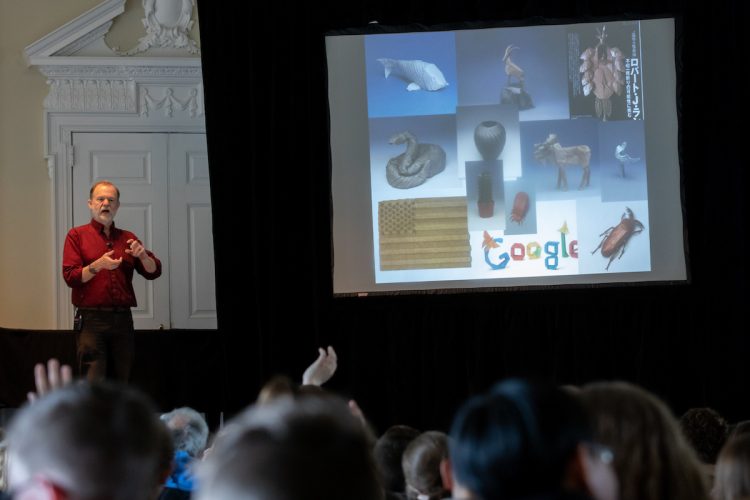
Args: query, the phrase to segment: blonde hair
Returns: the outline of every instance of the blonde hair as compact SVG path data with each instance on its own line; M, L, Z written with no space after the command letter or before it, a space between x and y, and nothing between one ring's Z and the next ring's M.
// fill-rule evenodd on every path
M743 500L750 499L750 435L743 435L729 440L720 453L716 464L714 486L712 497L716 500Z
M402 464L406 487L406 495L409 500L426 498L435 499L443 498L448 492L443 487L440 469L441 461L447 459L449 454L448 447L448 438L445 433L436 431L429 431L421 434L410 443L403 454Z

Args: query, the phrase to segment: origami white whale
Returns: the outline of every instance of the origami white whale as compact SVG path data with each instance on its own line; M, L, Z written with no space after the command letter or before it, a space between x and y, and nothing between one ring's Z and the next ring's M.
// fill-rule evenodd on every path
M419 90L436 91L441 89L449 85L440 69L435 64L426 62L421 60L399 60L385 58L377 59L384 67L386 79L392 74L403 79L409 83L407 87L407 91L415 91Z

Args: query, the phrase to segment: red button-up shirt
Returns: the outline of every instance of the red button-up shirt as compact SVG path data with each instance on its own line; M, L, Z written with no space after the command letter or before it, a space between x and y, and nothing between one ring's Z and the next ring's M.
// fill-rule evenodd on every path
M137 303L132 284L134 270L147 279L153 280L160 276L162 268L161 263L152 252L147 252L157 265L155 272L150 273L145 270L140 260L125 252L129 247L126 241L138 239L133 233L115 227L114 221L110 227L109 237L105 234L103 225L92 219L89 224L73 228L68 232L65 242L63 254L63 277L68 286L72 288L72 303L78 307L135 307ZM86 283L82 283L82 269L110 250L114 250L113 259L123 258L121 264L114 270L99 269L96 275Z

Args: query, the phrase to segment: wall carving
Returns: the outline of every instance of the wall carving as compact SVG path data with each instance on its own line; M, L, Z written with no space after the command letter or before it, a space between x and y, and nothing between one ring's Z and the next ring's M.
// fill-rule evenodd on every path
M136 112L136 87L134 81L122 80L87 80L57 79L49 82L50 86L50 91L44 103L45 109L52 111L92 112Z
M145 17L142 21L147 33L145 37L140 38L138 44L130 50L122 51L115 49L118 54L129 56L145 52L151 48L170 48L185 49L191 54L199 54L199 49L196 42L190 38L189 32L194 24L192 17L194 4L194 0L142 0Z
M68 65L44 65L38 66L38 70L50 79L64 78L99 79L162 78L202 80L202 76L200 64L190 65L128 65L124 64L128 60L123 60L123 64L102 65L86 65L77 64L73 61Z
M182 110L187 110L191 119L203 114L203 110L200 108L198 96L199 93L197 88L190 89L189 94L186 99L182 100L176 97L172 88L166 88L163 98L159 99L152 97L148 88L143 88L141 95L142 95L140 113L141 116L148 117L151 110L164 110L164 115L171 118L175 108Z

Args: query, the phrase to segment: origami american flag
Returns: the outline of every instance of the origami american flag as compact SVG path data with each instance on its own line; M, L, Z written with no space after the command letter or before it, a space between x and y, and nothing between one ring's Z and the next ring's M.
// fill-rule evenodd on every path
M381 201L378 208L380 271L392 270L470 267L471 263L467 211L467 202L465 197L446 197L442 198L424 198Z

